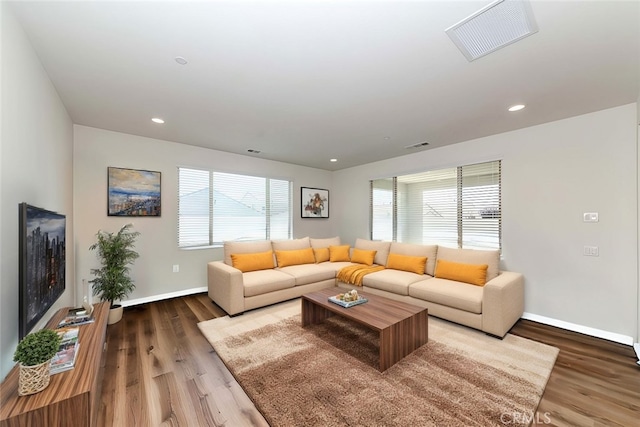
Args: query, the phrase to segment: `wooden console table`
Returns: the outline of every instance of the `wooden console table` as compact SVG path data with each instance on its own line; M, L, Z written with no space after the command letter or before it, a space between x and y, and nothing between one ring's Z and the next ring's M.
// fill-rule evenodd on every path
M71 370L51 376L51 381L47 388L41 392L26 396L18 396L18 388L19 366L15 366L0 386L0 427L29 426L79 426L83 427L96 425L100 399L104 364L106 330L109 308L109 303L99 303L94 306L95 322L79 326L79 347L75 367ZM55 328L68 312L68 307L58 311L48 322L47 327Z

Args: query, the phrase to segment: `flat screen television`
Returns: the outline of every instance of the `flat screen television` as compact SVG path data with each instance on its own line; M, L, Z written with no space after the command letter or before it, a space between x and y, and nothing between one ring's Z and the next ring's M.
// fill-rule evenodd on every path
M66 216L61 214L33 206L20 202L19 209L19 338L21 339L35 326L54 303L58 300L65 290L66 242L65 236L66 228Z

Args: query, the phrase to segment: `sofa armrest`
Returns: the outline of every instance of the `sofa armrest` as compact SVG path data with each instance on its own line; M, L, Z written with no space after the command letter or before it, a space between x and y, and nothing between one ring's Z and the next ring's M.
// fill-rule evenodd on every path
M524 279L522 274L513 272L502 271L498 276L485 284L483 294L482 321L482 330L490 334L503 337L517 321L522 315L524 311Z
M210 298L230 315L241 313L244 311L244 296L243 273L239 270L220 261L214 261L207 264L208 282L208 294Z

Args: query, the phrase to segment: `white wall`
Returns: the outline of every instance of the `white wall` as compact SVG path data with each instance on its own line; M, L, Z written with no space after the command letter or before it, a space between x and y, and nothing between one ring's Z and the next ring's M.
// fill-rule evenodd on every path
M334 173L333 211L341 217L337 230L345 241L353 242L356 238L368 236L369 179L498 159L502 159L503 269L524 273L525 280L525 311L544 320L557 320L607 333L626 342L637 335L638 289L638 272L637 105L631 104L594 113L400 157L340 171ZM599 246L600 257L584 257L582 253L584 245ZM599 223L583 223L583 212L599 212Z
M79 283L83 279L91 280L90 269L99 266L94 252L89 252L88 248L95 240L97 230L116 231L127 222L132 222L136 230L141 232L136 248L140 255L132 269L132 275L137 287L129 298L136 300L150 299L168 294L175 295L206 286L206 262L222 259L222 249L180 250L177 246L177 166L209 168L222 171L291 179L294 183L293 236L331 237L335 231L336 216L332 214L330 219L300 219L300 186L331 189L331 172L165 141L75 125L74 130L74 182L76 257L76 275ZM162 210L161 217L107 217L107 170L108 166L161 171ZM179 264L179 273L172 273L173 264Z
M638 245L639 257L640 255L640 95L639 97L637 105L638 118L637 122L638 124L636 137L638 142L637 157L638 175L637 177L638 181L637 185L638 195L638 218L639 224ZM639 273L639 277L637 293L637 326L635 338L635 343L640 344L640 258L639 261ZM636 352L640 360L640 352L636 351Z
M2 50L1 101L2 107L0 157L0 198L1 206L0 229L0 242L2 265L0 273L0 377L4 378L13 365L12 356L18 341L18 203L24 202L67 215L66 236L67 240L66 291L35 329L39 329L58 308L72 304L75 297L74 290L73 207L72 176L73 134L72 123L56 91L42 67L22 29L6 4L1 2L2 24Z

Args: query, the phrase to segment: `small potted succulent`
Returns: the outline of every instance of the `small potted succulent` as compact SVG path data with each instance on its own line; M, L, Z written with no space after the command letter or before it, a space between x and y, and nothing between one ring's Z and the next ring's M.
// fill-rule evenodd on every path
M50 379L50 361L57 352L60 346L61 338L56 331L48 329L43 329L26 336L19 342L14 354L14 361L19 363L19 378L18 393L22 396L37 393L43 390L48 386Z
M91 273L95 276L90 282L93 286L93 294L98 296L101 300L110 302L109 325L116 323L122 318L122 305L114 303L127 297L135 288L135 284L129 275L130 266L140 255L134 250L135 242L140 233L131 230L133 224L126 224L116 233L111 233L100 230L96 235L97 241L90 246L89 250L97 250L98 256L102 264L100 268L91 269Z

